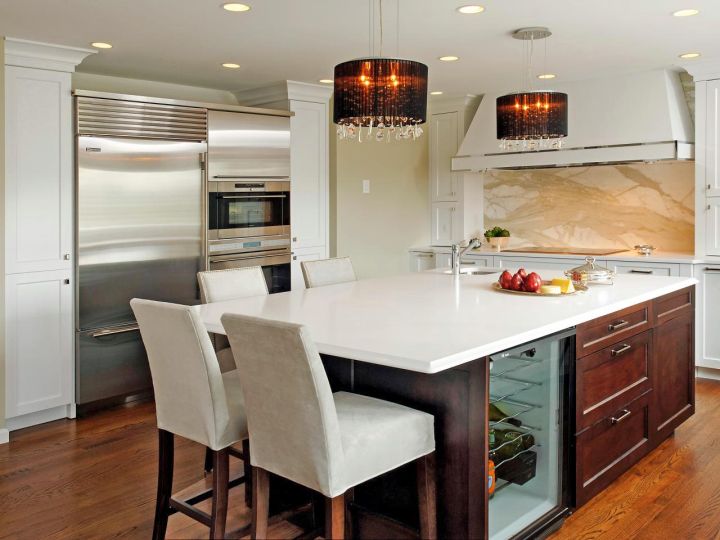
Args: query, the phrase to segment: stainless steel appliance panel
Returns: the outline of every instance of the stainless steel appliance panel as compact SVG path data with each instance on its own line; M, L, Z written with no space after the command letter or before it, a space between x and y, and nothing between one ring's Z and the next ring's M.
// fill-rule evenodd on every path
M286 117L219 111L208 111L208 166L209 180L253 178L288 178L290 174L290 119Z
M122 138L104 138L80 136L78 140L78 188L77 199L78 221L78 330L104 328L130 323L134 320L128 303L131 298L138 297L188 304L199 302L196 274L202 267L202 219L203 181L202 158L206 148L206 143Z
M122 396L140 394L151 390L151 380L146 353L138 329L116 333L108 333L101 331L77 332L76 383L76 402L80 408L86 404Z
M291 290L290 273L291 252L289 248L274 249L243 253L218 255L209 257L209 262L208 266L210 270L221 270L257 266L261 267L270 293L285 292Z

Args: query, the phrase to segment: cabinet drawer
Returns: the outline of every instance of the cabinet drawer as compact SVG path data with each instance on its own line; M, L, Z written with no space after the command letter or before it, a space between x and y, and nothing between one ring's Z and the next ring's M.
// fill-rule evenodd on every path
M689 287L655 299L653 303L654 324L658 325L679 316L694 312L694 287Z
M576 428L579 432L615 412L622 404L627 403L640 396L652 388L652 331L648 330L612 345L578 360L576 366Z
M588 322L578 326L576 339L577 345L576 355L579 358L597 351L619 341L647 330L652 327L652 306L651 302L645 302Z
M647 263L640 262L636 263L632 262L616 262L608 261L609 267L619 274L633 274L644 275L667 276L680 276L680 271L679 264L669 264Z
M576 437L576 506L580 507L602 490L650 451L649 432L649 403L652 390L610 415Z

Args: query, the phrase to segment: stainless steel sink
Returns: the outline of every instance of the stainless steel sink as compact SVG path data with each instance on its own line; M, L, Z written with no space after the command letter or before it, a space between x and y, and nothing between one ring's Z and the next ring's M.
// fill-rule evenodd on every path
M498 273L501 271L499 269L495 269L485 268L473 266L461 266L460 271L461 275L487 275L491 274ZM443 273L447 274L451 274L453 273L452 269L446 269Z

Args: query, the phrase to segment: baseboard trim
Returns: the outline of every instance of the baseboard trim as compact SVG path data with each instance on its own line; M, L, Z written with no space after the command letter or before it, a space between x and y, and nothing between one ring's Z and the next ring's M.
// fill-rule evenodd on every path
M9 443L9 430L6 428L0 428L0 444L5 444Z
M703 367L699 367L695 369L697 378L701 378L715 380L720 380L720 369L709 368Z
M49 409L40 411L6 419L6 428L10 431L14 431L20 429L61 419L68 418L68 405L62 405Z

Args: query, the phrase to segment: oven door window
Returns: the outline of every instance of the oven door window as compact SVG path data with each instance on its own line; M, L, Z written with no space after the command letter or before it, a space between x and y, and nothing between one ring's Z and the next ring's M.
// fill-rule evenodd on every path
M286 207L288 198L284 194L257 196L231 195L217 194L217 229L240 229L289 225L289 213Z

